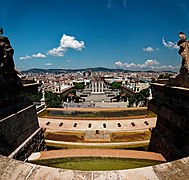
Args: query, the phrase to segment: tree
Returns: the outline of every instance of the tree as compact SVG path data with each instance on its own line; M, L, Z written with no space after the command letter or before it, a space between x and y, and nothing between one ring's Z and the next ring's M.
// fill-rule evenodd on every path
M160 74L158 78L159 79L166 79L170 78L170 76L174 75L170 73L163 73L165 74Z
M115 99L117 103L118 102L120 101L120 95L118 95L110 99L111 101Z
M79 100L82 99L80 96L74 96L73 99L75 103L79 103Z
M74 84L75 89L84 89L85 87L84 82L78 82L80 83L77 82L72 83Z
M42 97L42 93L40 92L34 92L36 93L32 93L28 94L28 98L33 102L40 102L40 101Z
M113 82L110 84L110 88L113 89L120 89L121 85L121 82Z
M128 107L132 107L136 101L136 98L134 96L130 96L129 98L128 96L128 100L129 102Z
M53 93L49 91L48 91L46 92L45 93L45 97L47 104L48 107L53 107L58 108L56 107L61 107L62 103L61 105L61 99L58 95Z
M147 100L148 96L149 98L150 92L149 88L145 89L144 89L138 93L137 99L137 103L142 102L143 102L143 105L146 105Z
M141 93L138 93L134 95L136 106L138 106L138 105L142 100L143 102L144 97Z
M156 80L153 76L151 79L152 84L153 83L157 81Z
M147 99L149 96L150 95L149 88L145 89L144 89L138 93L128 98L129 104L128 106L131 107L135 104L133 103L135 103L137 107L140 102L143 102L143 106L146 105L147 101Z
M76 96L76 90L74 89L72 90L71 90L70 94L74 94L72 95Z
M146 98L149 97L150 93L150 91L148 87L147 89L143 89L142 91L138 92Z

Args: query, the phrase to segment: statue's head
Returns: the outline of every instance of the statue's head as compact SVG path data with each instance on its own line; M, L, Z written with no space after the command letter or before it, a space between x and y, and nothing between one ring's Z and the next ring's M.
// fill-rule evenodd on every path
M181 33L180 31L179 36L181 39L182 40L186 40L186 36L182 31Z
M4 34L3 33L3 29L4 28L0 27L0 35Z

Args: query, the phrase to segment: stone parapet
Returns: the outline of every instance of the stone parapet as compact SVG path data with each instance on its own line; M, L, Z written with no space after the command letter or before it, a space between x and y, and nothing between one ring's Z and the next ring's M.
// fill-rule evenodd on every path
M33 152L37 152L44 151L46 149L46 145L44 137L44 129L40 128L39 128L27 139L14 151L8 156L11 158L13 158L19 160L25 161Z
M189 170L188 172L189 164L189 157L185 158L175 161L158 165L143 168L139 168L127 170L103 171L87 171L69 170L54 168L47 167L19 161L5 157L0 155L0 179L6 180L21 179L26 179L30 180L37 179L47 179L70 180L82 179L101 180L123 180L127 179L138 180L138 179L143 180L160 180L164 179L173 180L185 180L189 178Z
M43 146L45 146L43 134L37 133L35 137L31 138L35 132L39 129L39 125L35 106L31 104L33 103L26 96L31 92L37 91L38 83L34 83L29 85L28 84L22 85L23 84L16 85L10 84L5 86L1 86L0 91L1 96L0 97L0 154L8 156L12 153L28 139L30 139L30 143L28 143L24 146L20 148L18 152L14 154L13 158L21 159L24 160L23 157L26 158L34 151L38 149L38 151L43 150ZM35 139L41 139L40 143Z
M149 150L154 151L160 153L169 161L185 157L189 155L189 110L189 89L187 88L173 86L169 86L161 84L154 83L152 86L153 99L149 103L149 110L152 111L158 115L157 119L156 126L152 131L151 142L150 140Z
M16 86L2 86L0 89L0 95L1 93L0 100L0 119L2 119L16 112L21 110L30 105L32 105L32 102L27 98L29 93L38 91L36 90L39 88L37 87L41 84L35 83L31 84L27 84Z
M0 150L0 154L8 156L11 153L29 137L39 128L39 126L36 114L36 110L34 106L32 105L19 111L7 117L0 120L0 137L1 135L0 144L1 142Z

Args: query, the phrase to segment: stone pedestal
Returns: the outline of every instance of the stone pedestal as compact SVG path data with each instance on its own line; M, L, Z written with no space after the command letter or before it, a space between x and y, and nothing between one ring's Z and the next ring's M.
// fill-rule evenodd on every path
M180 87L189 88L189 74L178 74L176 77L172 78L170 78L170 79L166 81L166 84L169 86L175 86Z
M152 134L149 147L149 150L160 153L169 161L185 157L189 155L189 88L180 87L176 86L170 86L165 84L151 83L152 89L153 99L149 103L149 110L157 114L157 120L156 127L152 130Z
M27 93L32 91L36 88L36 84L24 85L18 84L20 85L16 85L10 84L5 84L0 87L0 95L1 93L0 100L0 154L7 156L11 155L13 153L12 157L14 157L23 160L27 158L31 153L37 149L40 151L45 148L44 139L39 133L35 133L36 131L43 132L40 129L37 117L36 110L35 106L33 106L31 101L27 97ZM37 139L41 139L41 141L34 141ZM15 154L13 152L16 150Z

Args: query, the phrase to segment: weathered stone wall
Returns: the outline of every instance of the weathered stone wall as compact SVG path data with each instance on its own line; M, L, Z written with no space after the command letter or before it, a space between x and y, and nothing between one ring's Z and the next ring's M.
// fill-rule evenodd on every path
M0 100L0 154L8 156L13 152L20 146L28 139L32 136L34 132L39 129L39 125L37 117L36 110L35 106L33 106L31 101L27 98L27 94L32 91L37 91L38 84L34 83L29 85L9 85L0 87L0 95L1 93ZM26 157L31 154L31 152L38 148L38 143L42 151L44 142L42 143L34 140L39 139L43 139L40 134L36 134L35 138L27 141L31 143L28 143L19 150L18 149L19 156L16 155L13 157ZM19 158L17 159L23 159Z
M185 157L189 155L189 97L189 89L185 88L168 86L161 84L157 84L153 83L152 86L153 99L149 103L149 109L158 115L157 120L156 127L152 130L152 134L150 143L149 148L150 151L154 151L160 153L169 161L181 158L181 157Z
M22 109L32 104L32 103L27 97L29 93L35 92L38 90L38 86L41 84L35 83L31 84L27 84L16 86L11 85L9 86L0 86L0 119L2 119L12 114L17 112Z
M46 146L44 136L44 129L40 128L39 128L23 143L14 151L8 156L15 159L24 161L25 160L34 152L38 152L42 151L46 149Z
M1 143L0 150L0 154L8 156L6 155L8 155L14 150L30 136L39 128L39 125L37 119L35 107L32 105L28 107L19 111L18 112L0 120L0 145Z
M31 102L25 97L27 97L24 92L24 87L22 86L7 86L3 87L0 87L0 119L2 119L30 105L31 105Z

